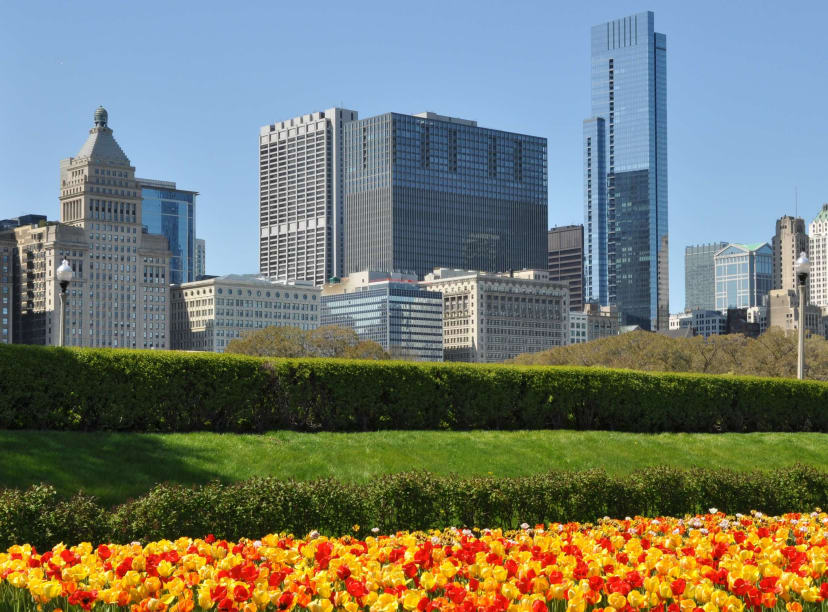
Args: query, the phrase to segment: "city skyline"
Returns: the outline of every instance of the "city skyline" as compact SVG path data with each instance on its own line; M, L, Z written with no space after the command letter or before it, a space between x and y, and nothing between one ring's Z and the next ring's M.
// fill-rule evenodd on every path
M73 18L68 7L52 7L48 13L14 5L2 30L3 69L13 92L0 103L0 132L5 143L0 158L6 191L0 197L0 219L38 212L57 220L55 163L76 146L74 136L87 125L89 112L102 103L111 113L122 143L144 176L176 181L183 188L199 191L199 235L209 243L208 274L257 271L256 235L258 207L254 135L261 125L336 105L359 109L363 117L386 112L417 113L425 110L477 120L479 125L545 137L549 143L549 227L582 222L580 123L588 106L589 29L596 24L645 10L655 11L658 30L670 36L669 110L671 311L679 311L684 302L683 252L686 245L716 241L753 242L770 240L776 218L796 213L809 225L828 197L828 180L820 170L825 160L819 146L827 132L816 108L827 86L806 75L820 73L822 64L817 25L828 11L816 2L779 9L758 5L751 11L711 3L677 8L664 3L600 2L560 13L535 2L511 8L509 13L464 5L446 8L440 20L431 23L422 42L409 41L378 28L399 21L394 8L348 12L332 7L338 33L330 25L331 43L356 45L351 67L340 75L333 71L299 78L317 52L279 64L288 72L272 83L258 75L257 53L267 46L267 35L246 41L231 33L259 20L263 5L239 8L232 13L168 9L168 23L145 28L157 6L148 2L128 21L119 6L76 22L71 34L98 37L99 44L86 47L72 44L62 26ZM237 42L224 60L211 45L198 42L173 56L148 44L171 34L186 21L216 39ZM469 19L475 23L459 48L452 34ZM164 97L163 88L190 90L192 95ZM353 44L356 30L376 33ZM500 32L501 45L486 42L493 32ZM297 9L285 8L278 17L289 20ZM794 203L794 187L799 193L798 211ZM382 70L383 82L370 76ZM390 64L400 67L386 77ZM707 18L716 5L716 19Z

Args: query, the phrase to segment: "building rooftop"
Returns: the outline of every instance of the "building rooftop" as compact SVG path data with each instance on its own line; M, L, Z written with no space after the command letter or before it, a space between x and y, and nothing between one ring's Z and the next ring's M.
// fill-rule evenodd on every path
M100 107L95 111L94 120L95 126L90 131L89 136L76 157L85 158L112 164L130 166L129 160L114 138L112 130L107 127L108 115L104 107Z
M813 220L816 221L828 221L828 203L824 203L820 211Z
M173 286L184 287L189 287L198 284L206 285L211 283L220 282L234 282L271 287L275 285L292 286L303 288L314 288L313 282L307 281L288 281L266 277L260 274L227 274L219 276L209 276L202 279Z

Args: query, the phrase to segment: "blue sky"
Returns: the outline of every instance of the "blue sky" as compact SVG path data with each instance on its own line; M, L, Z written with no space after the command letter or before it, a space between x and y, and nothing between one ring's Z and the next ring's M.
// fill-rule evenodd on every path
M752 242L770 239L777 217L794 212L794 189L799 193L799 214L809 222L828 198L828 124L825 119L828 96L828 49L824 42L827 2L664 2L594 1L581 3L457 1L384 2L114 2L99 4L29 1L4 3L0 32L0 219L36 211L57 219L59 160L76 154L86 137L95 107L105 105L117 139L142 177L177 181L179 187L199 191L197 234L207 240L207 273L257 272L257 134L262 125L337 105L358 110L362 118L389 111L414 113L426 110L477 120L481 126L545 136L549 143L549 226L581 222L583 217L581 123L589 114L589 32L591 25L644 10L655 10L656 30L667 34L669 211L671 312L684 309L684 246L718 240Z

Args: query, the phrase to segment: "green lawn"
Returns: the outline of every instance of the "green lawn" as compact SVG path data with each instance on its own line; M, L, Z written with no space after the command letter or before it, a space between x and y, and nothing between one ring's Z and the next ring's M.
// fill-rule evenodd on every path
M600 467L615 475L652 465L724 467L741 470L787 466L797 462L828 468L828 434L799 433L709 434L631 434L607 432L542 431L404 432L299 434L291 432L250 435L200 433L178 434L131 434L15 431L0 430L0 487L25 487L37 482L52 483L61 493L69 494L82 489L110 505L141 494L162 480L192 485L215 479L227 482L258 476L305 479L330 476L345 480L365 481L378 474L422 468L439 474L517 476L557 469L577 470Z

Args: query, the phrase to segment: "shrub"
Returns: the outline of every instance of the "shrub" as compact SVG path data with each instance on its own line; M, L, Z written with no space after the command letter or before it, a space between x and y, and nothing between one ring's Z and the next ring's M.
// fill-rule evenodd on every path
M387 475L362 485L324 479L309 481L254 479L226 486L216 482L202 486L158 485L142 497L108 511L82 494L62 501L51 486L37 485L27 490L0 490L0 551L15 543L29 542L42 550L59 542L93 541L121 543L213 534L220 538L260 537L271 532L285 532L303 535L315 529L330 535L350 534L353 524L366 529L377 527L384 533L407 529L443 528L449 525L514 528L522 522L589 522L606 515L617 517L675 515L705 512L711 505L731 514L758 509L774 515L828 506L828 472L799 465L771 471L736 472L725 470L651 468L623 477L612 477L600 469L577 472L556 471L520 478L477 478L441 477L422 472Z
M653 373L595 368L392 362L327 359L267 359L219 354L101 349L61 349L50 347L0 345L0 429L105 430L147 432L209 431L256 432L278 429L305 431L356 431L394 429L542 429L615 430L633 432L683 432L828 431L828 383L779 379L676 373Z

